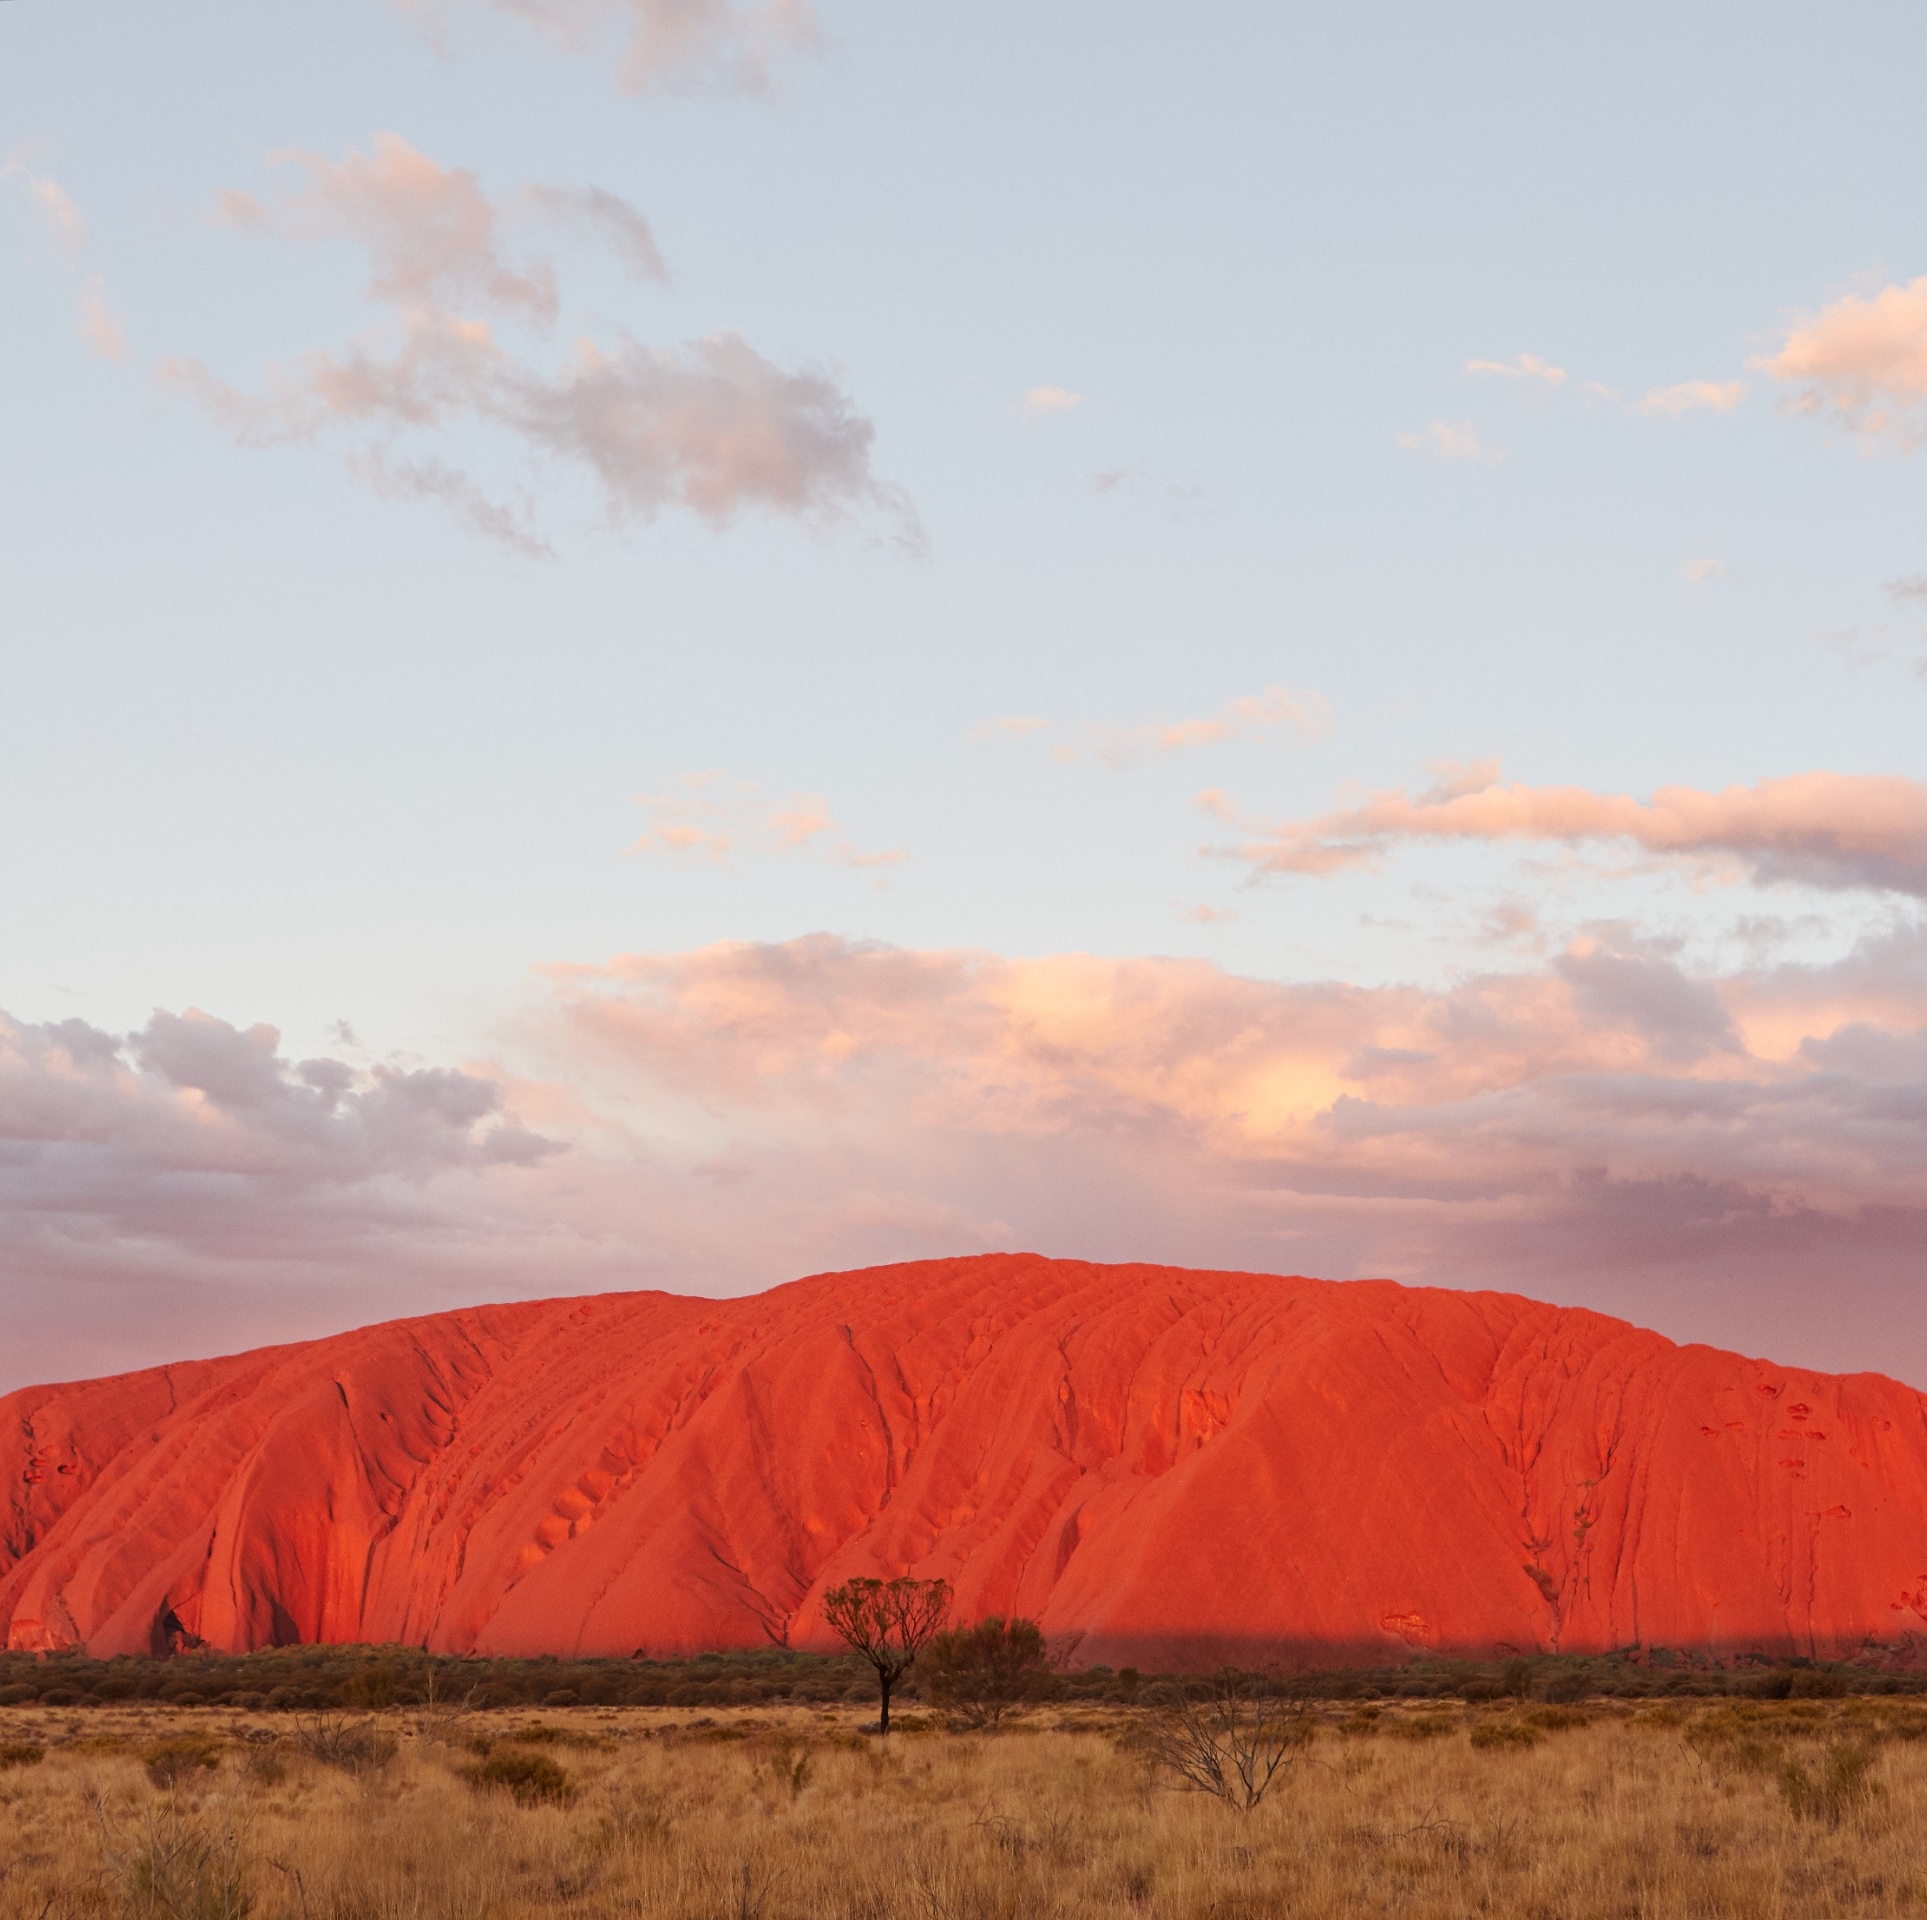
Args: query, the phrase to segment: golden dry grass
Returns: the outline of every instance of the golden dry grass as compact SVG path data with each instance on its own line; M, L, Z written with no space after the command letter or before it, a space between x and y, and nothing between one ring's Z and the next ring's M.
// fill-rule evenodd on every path
M396 1755L356 1775L300 1752L290 1723L216 1709L0 1712L0 1749L42 1748L41 1760L0 1767L0 1920L521 1920L521 1916L1003 1920L1133 1914L1183 1920L1346 1915L1602 1920L1609 1916L1888 1916L1927 1909L1927 1711L1909 1705L1853 1702L1561 1712L1439 1706L1328 1713L1280 1788L1248 1816L1147 1774L1121 1713L1043 1714L999 1737L908 1731L883 1744L856 1734L854 1711L696 1715L640 1710L546 1711L547 1741L506 1740L530 1715L379 1715ZM558 1805L475 1780L475 1739L561 1767L573 1797ZM154 1786L146 1758L170 1742L156 1770L176 1784Z

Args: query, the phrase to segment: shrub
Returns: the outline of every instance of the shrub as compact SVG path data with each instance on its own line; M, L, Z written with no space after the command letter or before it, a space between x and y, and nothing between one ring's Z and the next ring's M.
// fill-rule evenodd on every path
M1207 1792L1246 1813L1256 1806L1314 1736L1315 1727L1306 1709L1257 1690L1246 1678L1229 1669L1201 1695L1179 1694L1167 1705L1147 1711L1140 1724L1136 1742L1156 1764L1177 1775L1186 1787Z
M1789 1758L1781 1767L1778 1785L1795 1818L1818 1821L1837 1828L1846 1812L1869 1796L1873 1789L1870 1773L1876 1756L1872 1748L1863 1742L1837 1741L1829 1745L1815 1773Z
M219 1739L205 1733L184 1733L161 1741L145 1750L143 1757L149 1779L157 1789L172 1790L197 1773L219 1768L222 1748Z
M395 1738L382 1732L372 1720L353 1722L339 1716L318 1716L298 1727L294 1741L301 1752L320 1763L358 1777L380 1771L394 1759L399 1747Z
M1473 1728L1469 1744L1478 1749L1528 1749L1538 1744L1543 1736L1537 1727L1520 1720L1498 1720L1481 1723Z
M566 1806L575 1799L575 1787L566 1771L544 1753L504 1748L491 1751L478 1765L462 1770L464 1778L479 1789L507 1790L519 1806L530 1807L546 1803Z
M45 1749L38 1745L28 1743L11 1742L0 1744L0 1772L15 1768L37 1764L45 1758Z
M926 1698L967 1727L994 1729L1008 1716L1044 1694L1050 1675L1043 1637L1035 1621L991 1615L970 1627L940 1632L931 1639L918 1662L919 1685Z
M1800 1669L1792 1673L1787 1697L1797 1699L1834 1698L1843 1697L1847 1691L1846 1681L1839 1673L1823 1668Z
M18 1683L0 1687L0 1706L25 1704L37 1699L37 1689L30 1685Z
M1436 1713L1425 1713L1408 1718L1394 1718L1384 1724L1383 1730L1396 1737L1415 1741L1446 1736L1455 1731L1455 1723L1449 1716Z

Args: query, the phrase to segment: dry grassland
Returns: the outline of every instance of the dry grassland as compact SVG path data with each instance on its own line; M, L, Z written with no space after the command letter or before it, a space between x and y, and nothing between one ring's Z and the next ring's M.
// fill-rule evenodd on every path
M1596 1920L1611 1916L1882 1916L1927 1911L1927 1711L1908 1702L1848 1701L1745 1706L1329 1710L1272 1795L1250 1814L1167 1784L1132 1746L1128 1715L1043 1713L995 1737L912 1728L883 1743L856 1733L854 1711L693 1716L660 1711L572 1709L539 1716L399 1710L350 1722L159 1708L0 1712L0 1920L521 1920L521 1916L659 1916L697 1920L1023 1920L1140 1914L1182 1920L1348 1915Z

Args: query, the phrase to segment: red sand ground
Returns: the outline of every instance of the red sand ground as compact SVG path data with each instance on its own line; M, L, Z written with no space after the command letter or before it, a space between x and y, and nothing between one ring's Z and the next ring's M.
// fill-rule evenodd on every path
M946 1576L963 1612L1033 1615L1083 1665L1401 1659L1410 1649L1594 1651L1638 1645L1765 1653L1927 1652L1927 1397L1877 1375L1835 1377L1769 1365L1512 1296L989 1255L812 1278L748 1299L713 1301L643 1293L477 1308L280 1348L0 1398L0 1617L12 1648L149 1653L198 1639L222 1651L312 1641L414 1642L445 1650L622 1654L761 1645L827 1646L820 1595L851 1574Z

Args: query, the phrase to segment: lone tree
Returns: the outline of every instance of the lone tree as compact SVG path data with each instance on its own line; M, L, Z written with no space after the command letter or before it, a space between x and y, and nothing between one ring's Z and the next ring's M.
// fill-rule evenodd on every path
M854 1578L824 1595L825 1618L842 1639L873 1666L880 1688L879 1732L888 1735L891 1689L914 1662L919 1652L943 1626L951 1600L951 1587L944 1581L906 1578L885 1582L872 1578Z
M973 1626L946 1630L932 1637L924 1657L920 1683L925 1696L971 1728L995 1728L1007 1715L1042 1696L1050 1680L1049 1660L1041 1630L1033 1620L990 1615Z

